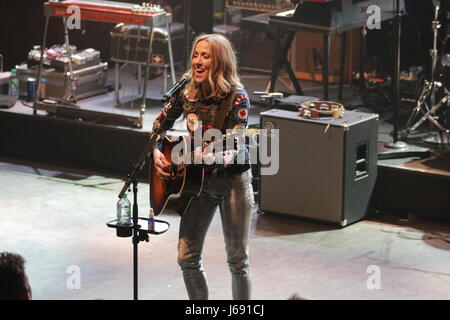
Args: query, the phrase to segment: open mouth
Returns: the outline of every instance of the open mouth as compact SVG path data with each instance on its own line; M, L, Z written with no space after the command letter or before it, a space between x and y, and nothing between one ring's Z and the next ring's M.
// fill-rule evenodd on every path
M205 73L206 71L206 69L204 68L200 69L195 69L195 74L197 75L201 75Z

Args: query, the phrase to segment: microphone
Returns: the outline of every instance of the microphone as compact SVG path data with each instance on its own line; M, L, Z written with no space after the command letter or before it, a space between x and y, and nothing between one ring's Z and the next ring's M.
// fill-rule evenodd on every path
M174 85L162 98L162 102L167 102L176 94L180 91L183 90L186 85L187 84L192 80L192 76L190 74L186 73L187 74L184 74L182 78L177 82Z

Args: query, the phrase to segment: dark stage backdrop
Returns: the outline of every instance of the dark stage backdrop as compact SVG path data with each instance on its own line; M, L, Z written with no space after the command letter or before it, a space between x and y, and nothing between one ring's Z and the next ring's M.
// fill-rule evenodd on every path
M26 59L28 51L35 45L39 45L42 41L44 24L43 7L44 0L0 0L0 52L4 57L5 70L10 69ZM432 37L431 22L433 15L433 9L432 0L405 0L408 16L403 19L402 69L415 65L426 65L430 60L428 51L432 45ZM110 51L110 38L109 33L114 24L110 24L84 21L82 25L84 32L77 30L71 32L71 43L82 49L92 47L101 51L103 61L109 61ZM378 31L368 33L367 54L388 59L392 55L387 47L390 42L389 27ZM50 18L47 45L63 43L63 32L61 19ZM203 13L207 12L208 16L212 6L206 5L202 7L197 4L213 2L211 0L195 0L193 6L196 11L192 13L191 20L198 24ZM183 22L183 0L165 0L161 2L171 6L174 10L174 20ZM126 2L140 4L143 0L126 0Z

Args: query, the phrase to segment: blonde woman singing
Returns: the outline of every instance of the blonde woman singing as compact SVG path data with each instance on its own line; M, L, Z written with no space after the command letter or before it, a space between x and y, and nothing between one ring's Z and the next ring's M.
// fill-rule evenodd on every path
M254 200L249 155L244 144L229 153L215 154L216 159L213 164L204 164L206 170L204 186L201 194L192 200L186 212L181 216L178 249L178 262L182 270L189 299L208 299L208 288L206 276L202 264L202 251L207 231L216 209L219 208L222 224L228 263L232 278L232 299L246 300L251 298L251 279L248 244L252 211ZM247 126L250 103L247 92L243 88L238 75L236 57L231 45L225 37L215 34L207 34L195 39L191 56L191 69L187 72L192 76L192 80L178 96L173 98L171 103L166 106L154 123L153 131L160 135L172 127L175 120L185 112L187 128L193 136L200 130L203 132L214 127L224 133L229 129L243 129ZM169 163L157 145L153 151L153 160L159 176L164 179L169 177Z

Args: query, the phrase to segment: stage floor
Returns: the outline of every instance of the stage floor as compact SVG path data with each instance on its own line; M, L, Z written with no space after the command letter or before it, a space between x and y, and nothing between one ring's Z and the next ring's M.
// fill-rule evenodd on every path
M250 258L253 276L253 299L286 300L294 295L306 299L450 299L450 267L449 263L450 239L450 227L449 223L418 219L414 214L408 218L383 213L382 219L367 219L343 228L276 215L258 215L255 206L252 223ZM27 261L27 269L35 299L132 299L133 290L131 238L117 238L114 230L107 227L105 223L115 219L116 199L124 183L124 176L108 176L98 171L90 171L8 158L0 158L0 178L5 186L0 207L0 250L20 253ZM139 299L160 300L174 300L187 299L181 272L177 263L178 216L168 214L161 217L172 225L166 234L150 237L150 243L139 243ZM217 213L207 236L203 260L209 283L211 300L231 299L231 280L226 261L220 218ZM252 92L264 90L270 75L243 73L242 79L252 102L249 118L249 125L259 124L259 112L267 110ZM114 106L114 91L103 95L79 101L80 107L96 111L138 116L138 109L120 109ZM157 101L162 95L162 76L149 81L149 96L155 103L146 109L142 129L128 129L148 133L162 106ZM392 142L391 110L380 114L378 141ZM141 216L145 216L149 208L149 185L142 182L139 186L138 202ZM322 97L322 87L320 83L300 81L307 96ZM32 109L19 101L13 108L1 111L32 115ZM285 78L277 83L277 91L293 91ZM343 90L346 102L357 98L347 85ZM74 287L74 273L79 271L81 287ZM336 99L336 85L330 85L330 100ZM175 130L185 131L185 123L181 120L175 124ZM403 162L385 161L386 166L402 166ZM360 105L357 110L364 112L375 112ZM126 95L126 85L120 95Z
M258 215L256 206L253 215L250 239L250 257L253 279L253 299L286 300L294 295L307 299L450 299L450 267L449 263L450 239L450 225L431 221L384 216L383 220L364 220L343 228L274 215ZM105 176L98 173L0 158L0 176L4 190L1 204L0 227L1 250L19 253L25 257L34 299L133 299L132 238L117 238L114 230L106 226L107 222L114 219L117 196L124 182L120 177ZM139 299L170 300L188 299L181 272L177 264L177 244L179 216L168 214L159 217L172 225L167 233L150 237L150 243L139 243ZM227 267L220 218L217 212L208 233L204 250L203 261L209 283L211 300L231 299L231 278ZM139 210L144 217L149 209L148 184L140 182L138 197Z

